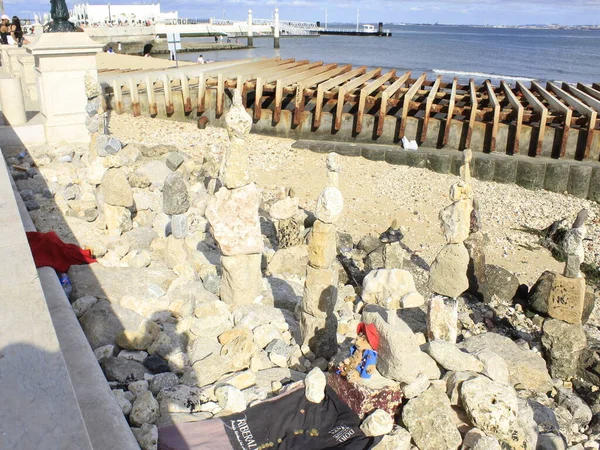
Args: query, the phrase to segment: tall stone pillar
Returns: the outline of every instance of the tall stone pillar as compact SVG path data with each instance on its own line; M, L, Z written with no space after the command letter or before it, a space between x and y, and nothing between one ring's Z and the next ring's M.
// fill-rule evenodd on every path
M277 7L274 12L274 48L279 50L280 46L280 21L279 10Z
M248 32L247 34L248 44L249 47L253 47L253 17L252 10L248 10Z
M235 90L233 106L225 117L230 143L226 153L220 176L223 186L207 205L206 216L210 224L213 235L222 253L222 268L221 299L234 307L253 303L262 293L261 257L264 246L260 228L260 223L258 210L261 202L261 195L249 174L245 140L251 129L252 119L243 106L241 94Z
M317 219L309 236L309 259L303 297L300 307L300 326L303 340L318 357L331 358L337 351L337 320L334 314L334 309L337 297L339 273L334 264L337 256L337 232L335 224L339 219L343 210L344 202L342 194L338 187L339 168L335 154L330 154L327 159L327 164L329 185L319 196L315 213Z
M84 33L43 33L37 42L29 46L27 51L35 57L35 68L41 112L45 118L46 139L50 143L57 143L61 141L74 142L89 142L90 137L85 124L87 99L84 79L86 74L97 80L97 73L96 54L102 50L102 45L92 40Z
M438 254L431 266L429 281L429 286L432 291L441 296L434 296L430 301L428 311L428 336L430 340L442 339L455 343L457 336L457 302L456 298L469 289L468 269L470 260L469 253L464 242L469 238L471 227L471 217L473 210L473 192L471 184L470 163L472 159L472 151L468 149L464 151L464 162L461 168L461 180L450 187L450 197L453 203L440 212L440 219L446 244Z

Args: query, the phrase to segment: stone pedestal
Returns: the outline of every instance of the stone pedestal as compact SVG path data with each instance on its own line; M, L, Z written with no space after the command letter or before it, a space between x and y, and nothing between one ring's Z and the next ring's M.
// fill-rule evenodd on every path
M340 398L342 398L351 409L362 419L377 409L381 409L387 412L393 417L402 403L403 395L400 385L384 378L380 375L374 376L371 380L361 379L356 383L351 383L344 377L338 374L333 373L329 373L328 379L328 383Z
M27 121L23 95L21 84L21 80L18 76L13 78L8 78L0 79L0 101L2 105L2 112L9 125L14 126L24 125Z
M44 33L36 43L29 46L27 50L35 57L35 68L41 111L45 117L46 136L48 143L57 143L61 141L76 142L89 142L90 138L85 123L87 115L85 108L87 101L84 79L86 73L97 79L96 54L102 50L102 45L94 41L84 33Z

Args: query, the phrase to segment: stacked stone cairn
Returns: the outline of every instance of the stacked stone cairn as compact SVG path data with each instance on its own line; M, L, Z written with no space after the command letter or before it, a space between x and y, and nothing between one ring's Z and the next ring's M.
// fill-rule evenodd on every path
M159 428L176 423L198 421L237 413L304 381L309 401L322 401L326 384L332 385L332 374L325 378L329 363L346 358L359 323L374 324L380 336L377 364L372 379L347 385L344 399L364 417L361 429L368 435L385 435L376 450L516 449L565 450L597 449L600 436L600 315L592 313L595 297L579 269L584 257L585 212L581 213L564 238L565 272L544 274L528 294L513 299L519 284L514 274L507 284L505 273L494 282L481 245L467 256L463 248L482 231L469 184L469 151L466 155L461 181L451 189L452 204L441 213L446 245L434 263L430 282L436 296L424 306L424 271L408 262L396 222L382 236L366 236L357 243L336 228L344 203L338 187L339 165L333 155L327 159L329 185L320 196L307 246L299 224L310 223L293 194L281 186L259 192L249 175L244 142L252 123L236 95L234 107L227 116L228 136L212 129L214 140L191 157L174 146L129 143L116 152L104 154L96 144L31 147L28 154L6 158L23 200L40 202L30 215L40 231L55 230L67 241L67 228L80 245L91 249L100 263L70 268L72 307L119 406L143 450L156 450ZM476 290L468 284L468 256L479 261ZM354 274L347 274L336 260L336 244L353 264ZM291 218L298 224L296 241L282 239ZM468 290L504 301L489 303L462 291ZM264 279L261 272L261 258L267 262ZM498 292L508 284L507 295Z
M428 339L441 339L456 342L457 335L456 324L458 316L456 299L469 288L469 280L467 274L470 258L465 242L469 237L471 229L471 218L473 210L473 193L471 182L470 164L472 159L472 151L468 149L463 152L463 165L461 169L461 180L451 186L450 193L450 199L454 202L440 212L440 219L446 244L438 254L431 267L429 282L430 290L439 295L432 298L429 304Z
M226 116L225 121L230 141L224 159L220 178L223 185L208 205L206 215L211 227L213 235L223 255L221 259L222 270L221 297L224 302L231 305L251 304L260 299L262 288L261 258L264 246L261 231L258 211L261 203L261 195L255 184L251 182L245 140L251 129L252 119L243 106L240 93L235 91L233 106Z
M303 244L305 231L303 217L299 208L299 200L296 196L294 190L290 188L286 191L286 195L284 199L278 201L271 206L269 213L275 227L277 235L278 248L283 249L298 246Z
M308 261L304 291L299 313L303 343L309 346L315 355L329 359L337 353L337 320L333 312L336 303L338 288L339 271L335 265L337 253L337 238L336 223L340 218L343 210L344 202L343 196L339 188L339 176L340 168L335 153L327 156L328 185L319 196L315 212L316 220L309 235L308 244Z
M530 305L533 310L550 318L543 323L543 335L542 342L549 358L549 368L552 376L559 379L570 380L577 375L581 355L587 346L586 334L582 326L588 319L594 306L594 294L586 289L586 281L579 268L584 261L585 254L583 243L587 233L585 222L589 213L583 209L578 215L572 227L566 234L563 241L562 248L566 257L566 262L563 274L552 272L543 273L531 292Z

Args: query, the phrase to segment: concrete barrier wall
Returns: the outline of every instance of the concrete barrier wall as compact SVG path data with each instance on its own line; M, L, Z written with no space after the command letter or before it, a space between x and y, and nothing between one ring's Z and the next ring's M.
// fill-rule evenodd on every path
M579 198L589 199L600 203L600 162L581 162L565 161L542 157L532 158L524 156L511 156L494 154L474 153L471 166L472 176L484 181L516 184L527 189L534 190L545 189L553 192L570 194ZM385 161L389 164L425 168L441 173L458 175L462 164L462 154L456 151L423 149L416 151L409 151L401 149L396 146L334 142L334 141L300 140L293 144L295 148L307 149L317 153L326 153L335 152L341 155L359 157L375 161Z

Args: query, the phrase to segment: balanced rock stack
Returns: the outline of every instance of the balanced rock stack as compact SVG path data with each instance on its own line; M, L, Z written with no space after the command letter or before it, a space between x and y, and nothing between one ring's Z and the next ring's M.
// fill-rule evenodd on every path
M318 198L315 214L317 219L309 236L309 257L303 298L300 307L300 325L303 342L309 346L315 355L330 359L337 351L336 333L337 329L337 320L334 314L334 309L337 298L339 271L335 266L337 251L337 233L335 224L339 219L343 211L344 201L342 194L338 187L340 169L335 154L330 154L327 159L328 178L329 186L325 188Z
M458 312L456 298L469 289L469 280L467 274L470 259L468 251L464 243L469 237L471 226L471 217L473 210L473 192L471 184L470 165L472 158L472 151L468 149L463 152L464 163L461 169L461 180L450 187L450 199L454 202L440 212L440 219L446 244L438 254L431 267L429 282L429 286L432 291L440 295L432 298L429 304L428 327L428 339L441 339L455 342L457 337L456 324Z
M299 208L299 199L296 197L293 189L287 190L285 198L274 203L270 209L269 214L274 223L277 234L278 247L281 249L302 245L304 236L304 221Z
M223 255L221 259L222 269L221 297L224 302L233 305L251 304L261 295L262 287L261 257L264 245L261 233L258 210L261 202L261 195L249 174L245 140L251 129L252 119L243 107L241 96L236 90L233 106L226 116L225 120L230 142L226 152L221 173L221 179L223 186L210 201L206 210L206 216L210 224L213 235Z
M85 108L88 115L85 122L88 130L92 136L90 149L94 149L98 156L105 157L115 154L121 150L122 144L118 138L109 136L107 117L107 113L103 109L101 96L102 89L97 80L92 74L88 72L84 79L87 102Z

